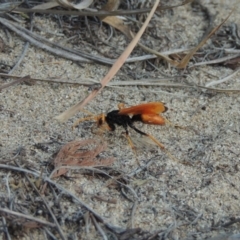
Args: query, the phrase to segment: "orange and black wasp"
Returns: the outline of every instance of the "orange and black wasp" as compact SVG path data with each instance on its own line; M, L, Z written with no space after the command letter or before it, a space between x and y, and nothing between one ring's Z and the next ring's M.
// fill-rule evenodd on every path
M107 129L113 132L116 128L116 125L123 127L126 133L126 136L132 148L134 147L129 136L128 128L130 127L138 133L149 138L154 142L162 149L164 149L163 145L151 135L144 132L135 127L134 124L136 122L141 122L147 124L160 125L164 125L166 121L160 114L167 111L167 107L161 102L151 102L125 108L123 104L118 104L119 110L114 110L106 114L101 114L96 116L92 116L81 119L74 123L73 127L76 127L80 122L90 120L96 120L98 127Z

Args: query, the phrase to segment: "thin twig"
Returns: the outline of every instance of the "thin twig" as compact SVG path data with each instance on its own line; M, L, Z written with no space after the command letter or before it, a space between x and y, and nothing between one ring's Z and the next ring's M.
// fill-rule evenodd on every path
M50 207L47 203L47 202L43 196L41 195L36 187L26 174L25 175L25 176L28 181L35 191L37 193L44 203L50 214L54 221L60 235L61 239L66 240L66 237L65 237L63 232L55 216ZM20 169L22 167L20 166L19 165L15 160L15 164L17 164Z
M121 228L113 225L112 224L107 222L107 220L95 211L87 204L82 201L76 196L68 190L63 187L59 184L52 180L47 177L43 177L41 174L41 173L34 172L29 170L17 167L3 164L0 164L0 168L10 170L27 173L32 175L38 178L40 178L49 183L53 185L63 192L65 194L70 196L77 202L89 211L94 214L95 217L109 228L118 233L120 233L124 231L125 230ZM51 223L54 227L55 225Z
M229 60L236 58L240 56L239 52L238 54L230 55L232 56L227 56L220 58L209 61L201 62L194 64L188 67L191 68L198 66L206 65L215 64L228 61Z
M124 81L116 81L110 82L106 85L107 87L124 86L158 86L176 88L193 88L199 90L199 89L203 89L215 92L228 93L239 93L240 89L226 89L212 88L204 86L191 84L183 84L168 82L163 82L164 79L148 79L148 81L144 80L140 80ZM69 80L57 79L48 79L30 78L30 80L48 82L53 82L67 84L76 84L86 86L90 86L94 83L98 83L96 80L92 79L84 79L84 81L80 82L73 81ZM0 73L0 77L18 78L16 79L21 78L20 76L4 74L5 73ZM124 87L125 91L127 90ZM158 92L160 91L155 91Z
M78 82L76 81L65 79L45 79L35 78L31 78L28 80L44 82L49 82L67 84L74 84L86 86L92 85L93 84L98 82L94 79L87 78L85 79L84 77L83 81ZM0 73L0 77L9 78L18 79L22 78L21 76L13 75L2 73Z
M31 79L30 78L29 74L28 76L22 77L18 79L17 80L7 84L4 84L0 86L0 90L7 88L18 83L22 83L21 82Z
M44 231L52 238L50 239L57 240L59 240L52 234L54 233L50 232L48 228L44 227ZM46 237L45 239L47 239ZM46 235L46 234L45 233L45 235Z
M150 165L154 162L161 156L159 155L156 156L152 158L143 166L139 167L128 174L127 175L127 176L132 178L133 177L137 174L148 168L149 168Z
M202 12L205 13L205 17L207 20L207 27L205 31L202 36L200 41L202 40L210 33L214 26L212 25L214 25L214 21L216 17L216 15L212 15L211 12L207 6L207 4L205 5L201 4L201 2L200 1L196 1L195 0L194 5L197 4L198 7L200 7Z
M0 212L3 213L15 216L15 217L19 217L22 218L36 222L40 224L46 225L51 227L55 227L55 224L52 223L38 218L36 218L32 216L28 215L13 211L9 210L10 209L2 208L0 206Z
M8 72L8 74L12 74L19 66L23 60L28 50L29 46L29 42L26 42L24 48L20 57L13 68ZM33 27L33 21L32 21L33 19L31 18L31 22L30 31L32 31Z
M93 171L95 173L99 173L103 174L114 181L119 184L123 187L129 190L132 194L134 198L134 199L138 199L138 197L135 191L128 185L123 183L110 175L104 171L95 167L95 168L88 167L76 166L58 166L60 167L56 167L51 174L51 176L55 174L54 173L60 170L61 169L67 169L78 170L80 169L89 171Z
M8 173L6 177L6 184L8 195L8 201L10 201L11 197L11 193L9 185L9 177L10 173Z
M28 50L29 46L29 42L26 42L22 53L18 60L14 66L8 73L8 74L12 74L19 66L23 60Z
M91 62L91 61L82 57L77 55L77 54L70 53L64 50L56 48L51 47L35 39L29 35L25 33L26 32L28 31L30 34L34 34L33 33L25 29L22 27L18 26L15 24L3 18L0 18L0 23L4 25L6 27L10 29L23 38L32 44L44 50L46 50L52 53L61 57L67 58L74 61L86 62L87 63ZM43 39L45 38L40 37ZM47 41L46 38L45 41ZM25 30L25 32L24 31L22 30Z
M133 204L131 211L131 213L128 225L130 228L134 228L134 218L138 204L138 201L135 201Z
M91 214L90 213L91 220L92 218L93 223L98 231L100 233L104 240L108 240L108 238L103 230L96 220L95 217Z
M9 233L6 221L5 217L2 216L2 220L4 232L6 233L7 240L11 240L11 237Z
M236 69L233 73L228 76L218 80L212 81L206 84L205 86L208 87L213 86L218 84L223 83L227 81L236 75L240 70L240 68Z
M151 8L135 9L131 10L127 10L107 11L96 11L98 10L92 11L86 11L66 10L50 10L33 8L31 9L21 8L18 8L14 9L14 12L33 13L33 12L37 13L50 14L69 15L82 16L99 16L103 17L110 16L119 16L137 14L147 13L151 11ZM158 6L157 11L167 10L170 9L187 4L193 1L194 0L186 0L181 3L176 5L170 6ZM11 8L7 9L6 7L3 12L10 10L11 10ZM0 11L2 10L3 11L1 8Z
M86 235L87 234L88 235L90 231L89 232L91 221L90 217L90 213L88 210L83 216L85 224Z
M240 50L238 49L224 49L224 52L227 53L233 53L238 54L239 57L240 53ZM221 49L220 48L220 50L221 50Z
M16 24L3 18L0 18L0 23L1 23L6 27L13 31L21 37L33 45L42 49L48 51L53 54L74 61L85 62L89 63L93 61L96 61L100 63L105 64L112 65L117 60L98 56L95 56L79 50L75 50L68 48L56 43L54 43L45 38L42 37ZM130 63L138 61L142 61L156 58L158 56L154 55L148 55L150 54L142 56L129 58L125 60L128 63ZM189 50L188 48L184 48L182 49L176 49L160 53L160 54L165 55L175 54L187 51Z

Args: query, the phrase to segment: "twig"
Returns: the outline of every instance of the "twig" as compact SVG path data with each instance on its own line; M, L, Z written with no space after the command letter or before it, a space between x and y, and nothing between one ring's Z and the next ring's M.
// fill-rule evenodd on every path
M104 240L108 240L108 238L105 233L101 227L97 222L95 218L92 214L90 214L91 220L92 218L93 223L98 231L100 233Z
M147 238L147 240L151 240L156 239L157 236L161 239L160 237L164 234L163 233L162 234L163 230L159 230L157 231L156 231ZM158 235L161 233L161 236Z
M52 53L61 57L67 58L74 61L87 62L87 63L91 62L91 61L75 54L67 52L67 51L56 48L53 48L39 41L38 41L29 35L34 35L33 34L33 33L29 31L22 27L18 26L3 18L0 18L0 23L4 25L6 27L10 29L23 38L32 44L40 48L48 51ZM43 39L44 39L45 42L47 42L47 40L41 37L37 37ZM24 32L28 32L30 34L28 35L27 33Z
M40 224L46 225L51 227L55 227L55 224L52 223L47 221L41 220L43 219L36 218L32 216L28 215L13 211L9 210L10 209L2 208L0 206L0 212L11 215L13 215L13 216L22 218L36 222Z
M6 233L7 240L11 240L11 237L9 233L6 221L5 217L2 216L2 220L4 232Z
M7 88L18 83L21 83L22 82L30 79L30 76L28 75L24 77L22 77L20 78L15 81L12 82L7 84L4 84L0 86L0 90L5 89L3 88Z
M8 199L10 202L11 197L11 193L9 185L9 177L10 173L8 173L6 177L6 184L8 195Z
M29 46L29 42L25 42L27 43L25 45L22 53L18 60L14 66L8 73L8 74L12 74L19 66L23 60L28 50Z
M50 52L51 53L67 59L69 59L73 61L86 62L91 63L89 62L96 61L103 64L113 65L116 60L92 55L78 50L73 50L69 48L59 45L61 44L54 43L45 38L42 37L12 22L2 18L0 18L0 23L1 23L6 27L10 29L20 36L21 37L33 45L42 49ZM156 55L144 55L144 56L128 58L126 61L128 63L139 61L147 60L149 59L153 59L157 57ZM184 52L190 50L186 48L182 48L184 49L177 49L164 52L160 53L160 54L164 55L168 55L173 54ZM53 46L55 47L50 47Z
M209 61L201 62L194 64L188 67L191 68L198 66L206 65L215 64L227 61L235 58L240 56L239 52L238 54L235 54L233 55L220 58Z
M54 240L58 240L57 239L53 234L54 233L50 232L48 228L44 227L45 232L46 232L45 234L47 237L46 233ZM47 239L47 238L48 237L44 238Z
M224 49L224 52L227 53L232 53L239 54L236 56L239 56L240 54L240 50L238 49Z
M240 70L240 68L236 69L233 73L226 77L219 80L212 81L206 84L205 86L208 87L216 85L227 81L236 75Z
M131 10L127 10L107 11L88 11L60 10L49 10L33 8L31 9L21 8L17 8L13 11L15 12L34 13L32 12L47 14L52 14L67 15L86 16L99 16L103 17L110 16L118 16L127 15L138 14L147 13L151 11L151 9L149 8L137 9ZM157 11L167 10L170 9L192 2L194 0L186 0L181 3L176 5L170 6L158 6ZM5 11L11 10L11 8L7 9L6 7L4 10Z
M44 197L41 195L36 187L26 174L25 175L25 176L28 181L35 191L37 193L44 203L50 214L54 221L60 235L61 239L66 240L66 237L65 237L63 232L57 220L50 207L47 203ZM22 167L20 166L19 165L15 160L15 164L17 164L20 169Z
M21 63L25 56L28 50L29 46L29 42L26 42L22 53L20 57L13 68L8 72L8 74L12 74L18 67ZM33 24L32 17L31 19L31 25L30 30L32 31L33 26L32 22Z
M236 223L239 223L240 221L240 217L231 217L229 221L225 223L221 224L220 221L217 223L212 227L211 228L213 229L226 228Z
M213 23L215 19L216 16L211 14L210 10L199 1L195 1L192 3L193 7L196 5L201 8L202 12L204 13L207 20L207 25L208 25L206 29L201 38L202 41L210 32L213 27Z
M90 213L88 210L83 216L85 224L85 228L87 236L89 234L90 222L91 224L90 217Z
M63 187L59 184L52 180L47 177L43 177L41 174L41 173L34 172L29 170L17 167L3 164L0 164L0 168L10 170L31 174L36 177L40 178L56 187L60 190L67 195L71 196L73 199L89 211L94 214L95 217L97 218L110 229L115 232L120 233L124 231L125 230L121 228L113 225L112 224L107 222L105 218L100 215L89 206L72 193ZM51 223L54 227L55 225Z
M59 166L61 167L56 167L51 174L52 175L55 173L53 172L59 171L61 169L70 169L74 170L73 169L77 170L81 169L96 172L94 173L99 173L103 174L119 184L123 187L124 187L129 190L132 194L134 198L134 199L138 199L138 197L136 193L130 186L119 181L110 175L108 174L104 171L100 169L96 168L87 167L77 166ZM132 199L130 200L133 202L135 202ZM1 163L0 166L1 168Z
M146 169L159 157L161 156L159 155L156 156L152 158L143 166L139 167L128 174L127 175L128 177L132 177Z
M138 204L138 201L135 201L133 204L131 212L131 214L128 225L130 228L134 228L134 218Z
M227 92L232 93L239 93L240 89L228 89L210 88L205 86L190 84L183 84L168 82L163 82L164 79L148 79L148 81L144 80L121 81L116 81L110 82L106 85L107 87L124 86L132 86L130 85L137 86L160 86L164 87L181 88L186 88L203 89L216 92L227 93ZM79 82L68 80L56 79L58 80L52 79L48 79L30 78L30 80L48 82L54 82L66 84L76 84L86 86L90 86L94 83L97 83L97 81L93 79L85 79L85 81ZM2 77L17 78L17 79L22 77L14 75L9 75L2 73L0 73L1 78ZM155 91L158 92L160 91Z
M198 214L194 220L189 224L194 225L195 225L198 221L203 215L201 212L200 214Z
M66 79L46 79L34 78L30 78L30 80L44 82L49 82L67 84L76 84L81 85L85 86L84 85L88 86L94 84L92 83L97 83L97 81L93 79L87 78L88 79L84 79L84 81L78 82ZM13 75L2 73L0 73L0 77L9 78L17 79L22 78L21 76Z

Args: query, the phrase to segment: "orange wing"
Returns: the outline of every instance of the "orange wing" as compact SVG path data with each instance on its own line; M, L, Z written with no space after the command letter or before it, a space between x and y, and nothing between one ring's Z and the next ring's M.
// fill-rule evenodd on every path
M164 105L163 103L159 102L151 102L149 103L144 103L139 105L126 108L120 109L119 112L120 115L128 115L133 114L131 115L146 114L158 114L166 111L167 109Z
M155 125L163 125L165 124L165 120L162 116L155 114L141 114L141 120L143 123Z

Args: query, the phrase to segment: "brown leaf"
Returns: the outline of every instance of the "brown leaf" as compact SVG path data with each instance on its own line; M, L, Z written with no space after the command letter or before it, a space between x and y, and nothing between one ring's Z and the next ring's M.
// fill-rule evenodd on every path
M61 149L54 160L54 165L55 169L64 166L92 166L90 167L99 166L105 166L110 165L114 162L114 158L95 158L108 147L106 143L96 139L88 139L86 140L77 140L70 142L62 147ZM57 177L66 173L69 170L66 168L61 168L55 172L51 175L53 177Z

